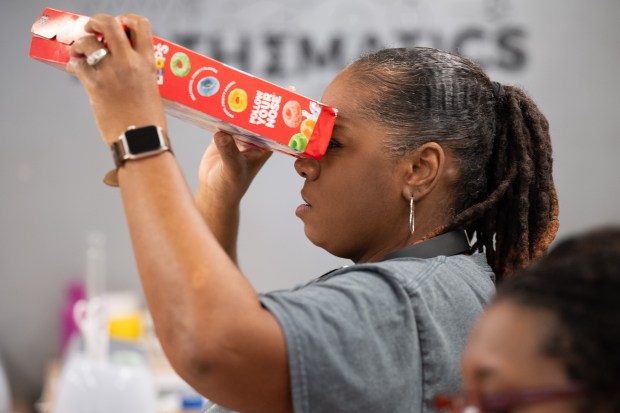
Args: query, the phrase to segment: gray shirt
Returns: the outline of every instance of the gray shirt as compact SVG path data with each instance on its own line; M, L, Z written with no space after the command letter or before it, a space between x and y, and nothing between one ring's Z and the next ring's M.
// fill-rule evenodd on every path
M441 256L429 259L404 258L343 268L295 289L268 293L261 296L261 302L277 319L284 333L287 347L294 413L371 412L412 413L432 411L432 399L435 393L457 391L460 385L459 363L469 330L494 291L494 276L483 255L477 254L472 256L460 255L449 257ZM220 408L211 408L208 412L226 412Z

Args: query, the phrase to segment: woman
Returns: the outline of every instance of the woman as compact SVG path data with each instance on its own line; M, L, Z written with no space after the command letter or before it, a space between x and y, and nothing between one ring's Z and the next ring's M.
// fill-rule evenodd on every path
M505 283L474 329L463 360L464 383L468 394L449 400L444 397L437 398L440 405L452 412L522 412L557 413L590 412L603 413L620 411L620 356L617 350L620 344L620 228L598 231L565 241L559 245L537 265Z
M322 101L340 110L328 152L321 161L298 159L294 168L304 180L303 203L296 211L310 240L333 254L353 260L357 265L338 270L299 289L258 296L236 265L236 240L241 198L270 153L238 146L230 136L216 132L200 166L200 182L194 201L171 152L125 163L117 172L135 254L147 301L165 352L178 373L205 396L220 405L243 412L426 411L436 389L458 387L458 360L469 328L494 290L493 276L504 277L545 251L557 228L557 201L551 175L551 149L546 121L531 100L517 88L494 85L480 69L468 60L431 49L399 49L380 52L362 59L346 68L325 91ZM72 46L73 59L68 68L85 85L103 141L111 146L129 126L157 125L166 131L166 120L153 73L152 39L148 21L132 14L115 19L101 14L89 20L84 30L104 35L109 52L106 56L94 35L82 38ZM470 248L463 230L476 240ZM130 29L131 44L120 23Z

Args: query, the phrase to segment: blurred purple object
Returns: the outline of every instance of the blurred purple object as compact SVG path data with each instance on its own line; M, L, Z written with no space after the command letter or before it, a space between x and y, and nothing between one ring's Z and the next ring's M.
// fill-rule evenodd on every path
M73 310L76 302L80 300L85 299L86 295L84 282L80 280L72 280L67 285L65 292L65 302L61 314L61 340L60 347L61 355L64 355L67 348L72 338L79 330L73 315Z

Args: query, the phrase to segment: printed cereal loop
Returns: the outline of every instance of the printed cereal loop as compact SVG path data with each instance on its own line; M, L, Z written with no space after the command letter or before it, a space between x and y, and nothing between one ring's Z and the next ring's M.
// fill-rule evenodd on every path
M231 110L235 112L241 112L245 110L247 106L248 100L246 91L239 88L237 88L232 90L228 96L228 105Z
M292 100L287 102L283 107L282 112L282 117L284 122L288 127L293 128L298 128L302 120L302 111L301 106L298 101Z
M298 134L293 135L290 141L289 142L288 146L301 152L304 152L308 143L308 139L305 134L301 133L296 133Z
M213 76L209 76L201 79L198 83L197 89L199 94L203 96L208 97L214 95L219 90L220 86L219 80Z
M181 52L177 52L171 57L170 67L173 74L178 77L183 77L188 75L190 71L191 67L190 59L185 53Z
M158 69L163 69L165 65L165 59L161 58L157 58L155 62L155 67Z
M308 140L311 136L316 123L317 122L313 119L305 119L301 124L301 132L305 135Z
M311 109L313 119L317 119L320 114L321 110L319 104L313 101L311 101L310 104L310 111Z

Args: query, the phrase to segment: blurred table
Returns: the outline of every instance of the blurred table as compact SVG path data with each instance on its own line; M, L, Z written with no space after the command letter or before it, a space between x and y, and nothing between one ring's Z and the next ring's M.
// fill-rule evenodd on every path
M53 411L54 402L56 393L56 388L60 372L60 363L56 360L49 362L46 368L44 386L41 398L36 407L37 413L58 413ZM176 407L171 407L180 405L180 401L177 397L176 402L172 400L168 402L160 397L158 400L158 409L155 413L194 413L202 411L202 409L180 410ZM159 375L174 374L170 366L162 365L157 367L161 369L158 373ZM29 410L16 410L16 413L29 412Z

